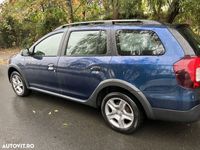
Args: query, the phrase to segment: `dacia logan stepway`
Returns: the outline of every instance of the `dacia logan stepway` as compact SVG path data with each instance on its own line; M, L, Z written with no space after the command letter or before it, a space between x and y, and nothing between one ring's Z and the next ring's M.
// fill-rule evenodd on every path
M23 50L17 55L13 57L9 60L8 76L14 91L19 96L26 96L33 90L57 96L98 108L100 108L106 123L114 130L124 133L130 133L136 130L141 124L144 117L161 120L189 122L198 120L200 116L200 39L192 32L188 25L166 25L155 21L145 20L108 20L106 21L101 21L83 22L64 25L43 37L34 44L28 49Z

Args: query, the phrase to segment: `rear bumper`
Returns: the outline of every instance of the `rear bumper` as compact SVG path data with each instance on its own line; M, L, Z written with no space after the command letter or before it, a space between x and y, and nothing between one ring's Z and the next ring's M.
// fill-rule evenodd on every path
M165 109L153 108L154 119L159 120L173 121L184 122L191 122L198 121L200 118L200 105L198 105L189 110L185 111L181 111L171 110Z

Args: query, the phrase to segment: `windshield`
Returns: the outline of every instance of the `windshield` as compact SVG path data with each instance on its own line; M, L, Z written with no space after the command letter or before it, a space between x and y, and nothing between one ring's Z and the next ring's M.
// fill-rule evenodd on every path
M190 28L186 27L181 27L177 28L177 29L181 35L185 38L193 49L196 55L200 55L200 40L199 36L196 35Z

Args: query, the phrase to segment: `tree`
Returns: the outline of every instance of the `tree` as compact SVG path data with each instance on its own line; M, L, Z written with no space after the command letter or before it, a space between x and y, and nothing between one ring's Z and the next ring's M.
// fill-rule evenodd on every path
M179 15L180 11L181 0L172 0L171 4L169 1L168 3L169 7L168 8L166 22L170 23L174 23L173 22L178 15Z
M69 23L70 23L74 22L74 18L73 9L72 0L67 0L67 5L69 9L69 14L70 18L69 19Z
M45 34L53 30L60 25L72 22L81 21L97 20L108 19L132 19L136 18L145 19L152 19L157 20L162 22L173 23L186 23L190 24L196 33L200 33L200 0L10 0L5 3L0 5L0 47L5 47L22 46L26 43L32 43Z

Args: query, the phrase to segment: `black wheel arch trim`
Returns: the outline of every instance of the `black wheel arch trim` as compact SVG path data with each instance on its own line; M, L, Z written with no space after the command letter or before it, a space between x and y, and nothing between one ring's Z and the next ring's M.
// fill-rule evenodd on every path
M99 92L105 88L110 86L114 86L122 88L127 90L137 98L137 99L141 104L148 118L154 119L153 109L152 109L151 105L145 96L137 87L130 83L119 79L108 79L103 81L102 81L97 87L86 103L91 106L93 106L97 107L97 102L96 102Z
M29 85L26 79L24 74L20 68L21 67L19 67L16 65L10 64L8 67L8 71L7 71L9 82L10 80L10 78L9 73L10 69L15 69L18 73L19 71L19 73L22 77L25 83L27 88L29 88Z

